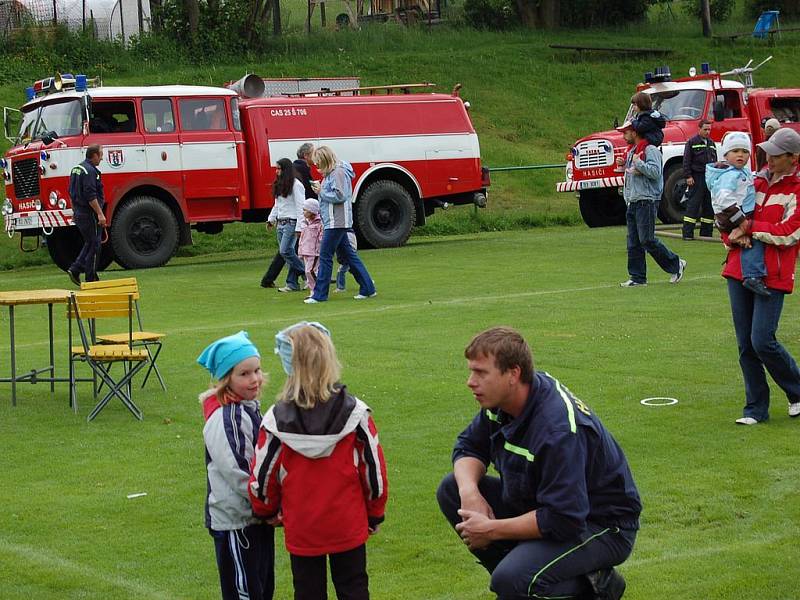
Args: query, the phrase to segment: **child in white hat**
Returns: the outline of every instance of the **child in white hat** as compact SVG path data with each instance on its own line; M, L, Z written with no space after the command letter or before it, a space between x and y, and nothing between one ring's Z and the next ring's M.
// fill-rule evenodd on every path
M318 200L308 197L303 204L303 218L298 249L298 253L305 265L306 280L310 298L314 291L319 264L320 249L323 232L323 225L320 216L320 209Z
M729 241L742 246L741 263L744 287L759 295L766 296L771 295L762 279L766 276L763 243L748 237L742 225L755 209L755 189L753 175L749 167L751 148L751 139L745 132L730 132L723 141L722 150L724 162L706 165L706 183L710 192L717 226L721 231L729 234Z

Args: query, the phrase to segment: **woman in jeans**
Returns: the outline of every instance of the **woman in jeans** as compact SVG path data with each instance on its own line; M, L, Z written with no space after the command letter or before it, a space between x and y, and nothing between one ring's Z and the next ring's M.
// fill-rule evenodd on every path
M296 178L292 161L287 158L282 158L277 162L276 173L276 179L273 186L274 205L268 217L267 228L277 226L277 238L279 249L279 253L289 267L285 286L277 289L281 292L299 291L298 277L305 274L304 264L297 254L295 249L297 236L299 232L299 219L302 215L302 207L305 200L305 189L302 183Z
M800 213L797 203L800 198L800 173L798 169L798 157L800 153L800 135L789 129L780 129L769 140L758 145L768 155L768 167L755 176L756 207L751 220L746 221L747 230L752 237L765 243L765 263L767 274L764 281L770 292L769 296L761 296L743 287L740 256L741 246L750 242L745 237L735 245L723 234L724 240L729 249L722 275L727 278L728 291L739 352L739 361L744 379L746 400L742 417L735 420L740 425L754 425L769 418L770 391L765 369L786 395L789 403L788 412L790 417L800 416L800 370L795 360L776 338L785 295L793 291L795 267L800 237Z
M313 157L316 165L324 177L321 183L312 181L312 188L317 192L323 224L323 236L320 249L318 277L313 295L303 301L309 304L319 303L327 300L331 278L334 254L338 251L347 259L352 274L359 285L359 292L353 299L360 300L373 297L377 294L373 281L355 249L349 243L347 233L353 227L352 184L354 173L351 165L345 161L340 161L329 147L321 146L315 150Z

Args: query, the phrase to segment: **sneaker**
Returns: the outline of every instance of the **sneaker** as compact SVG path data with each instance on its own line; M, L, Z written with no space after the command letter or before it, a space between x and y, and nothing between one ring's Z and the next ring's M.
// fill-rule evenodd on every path
M765 296L770 296L770 293L767 287L761 278L745 278L742 282L742 286L752 292L758 295Z
M339 293L344 292L347 290L344 288L338 288L338 287L333 290L334 293Z
M278 287L278 292L286 293L287 292L295 292L300 290L297 288L293 288L288 286L284 286L279 288Z
M80 288L81 284L80 278L79 274L71 270L67 270L68 275L71 282L75 285Z
M307 304L314 304L319 303L321 302L317 300L312 297L307 297L309 298L304 299L304 303Z
M788 413L790 417L794 418L800 416L800 402L793 403L789 403L788 409Z
M679 259L679 269L677 273L671 275L670 279L670 283L675 284L679 283L683 277L684 273L687 263L685 259Z
M608 568L597 571L591 572L586 575L593 593L593 598L613 600L619 600L623 595L627 586L624 579L614 568Z
M757 420L751 417L744 417L736 419L736 424L743 425L754 425L759 424Z
M631 279L627 280L627 281L620 283L620 287L626 288L630 287L647 286L647 282L638 282Z
M374 297L377 295L377 292L373 292L372 294L366 295L358 294L353 297L356 300L361 300Z

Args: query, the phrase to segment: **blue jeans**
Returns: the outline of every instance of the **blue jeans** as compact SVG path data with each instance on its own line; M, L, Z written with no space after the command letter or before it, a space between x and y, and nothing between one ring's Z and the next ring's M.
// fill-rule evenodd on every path
M296 253L295 246L296 235L295 228L296 221L289 221L282 224L277 224L277 239L279 247L279 253L289 268L286 280L286 286L292 289L299 289L298 281L298 277L306 271L303 263Z
M758 295L743 287L740 281L728 278L728 291L739 353L739 361L744 380L746 401L742 416L764 421L769 418L770 389L766 378L765 369L784 392L791 403L800 402L800 370L795 360L777 340L776 335L784 301L784 293L773 289L769 296Z
M764 261L764 243L757 240L753 239L751 248L742 248L740 255L742 274L744 278L761 278L766 277L767 273Z
M340 252L342 256L346 258L354 278L359 285L359 294L369 296L375 293L374 284L365 266L357 253L349 243L347 235L348 229L344 228L324 229L320 250L319 267L316 284L312 298L320 302L327 300L330 286L333 264L333 257L336 252Z
M645 252L649 253L660 267L669 274L676 274L679 270L679 257L665 246L662 242L655 237L655 220L657 212L657 203L644 200L629 204L626 211L627 235L628 270L631 280L638 283L647 283Z
M551 539L501 540L491 543L487 548L471 551L491 575L490 589L497 594L498 600L521 600L531 598L585 598L589 592L589 584L584 576L589 573L621 564L631 553L637 534L636 530L606 527L590 522L582 536L573 540L559 541ZM455 479L452 473L444 478L437 491L437 500L445 517L453 527L463 519L456 513L461 504ZM479 491L492 508L497 519L518 516L507 512L502 501L502 485L498 477L484 476L479 483Z

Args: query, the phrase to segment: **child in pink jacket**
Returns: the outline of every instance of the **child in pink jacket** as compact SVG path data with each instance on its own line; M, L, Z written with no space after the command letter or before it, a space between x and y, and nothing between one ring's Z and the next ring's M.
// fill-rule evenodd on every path
M301 230L298 249L298 254L305 263L306 280L309 292L309 297L313 294L319 265L320 248L323 232L323 226L321 221L319 204L316 199L308 198L303 202L303 212L304 218L301 224Z

